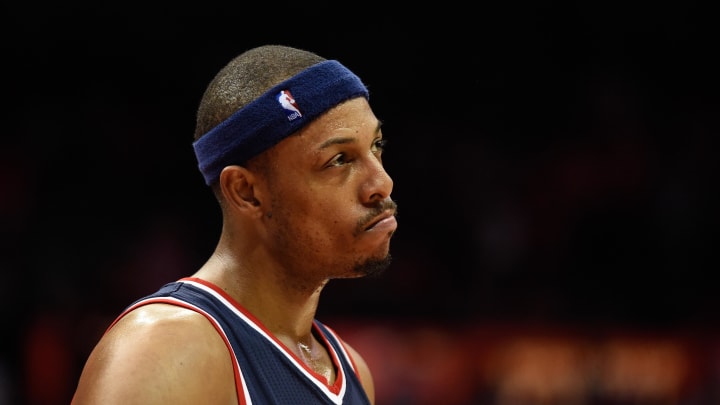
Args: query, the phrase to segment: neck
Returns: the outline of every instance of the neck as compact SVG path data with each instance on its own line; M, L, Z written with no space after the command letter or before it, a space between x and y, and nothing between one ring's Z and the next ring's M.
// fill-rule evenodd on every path
M327 280L319 280L310 284L307 280L294 280L285 270L266 266L262 268L254 267L229 255L216 252L194 276L211 282L223 290L254 316L271 332L277 337L297 343L308 342L311 337L312 325L316 312L321 292Z

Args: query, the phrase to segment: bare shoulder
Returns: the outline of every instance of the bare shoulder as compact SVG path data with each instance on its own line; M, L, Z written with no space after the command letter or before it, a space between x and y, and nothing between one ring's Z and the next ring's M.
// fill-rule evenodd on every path
M370 368L360 353L345 341L343 341L344 344L357 367L361 382L371 403L375 404L375 394L373 377Z
M232 404L236 402L232 364L224 342L212 325L203 315L187 309L165 304L150 304L131 311L102 337L90 355L82 372L73 401L73 405L102 403L107 405L133 403L156 404L214 403L223 404Z

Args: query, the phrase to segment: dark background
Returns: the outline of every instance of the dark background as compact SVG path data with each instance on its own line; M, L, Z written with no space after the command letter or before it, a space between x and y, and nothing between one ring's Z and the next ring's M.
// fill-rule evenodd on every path
M51 399L29 399L30 381L73 387L83 361L106 325L127 304L168 281L190 274L210 255L219 234L220 214L197 169L191 145L196 108L206 85L224 64L245 49L266 43L291 44L340 61L364 79L389 142L384 162L395 183L393 196L399 205L399 228L393 243L394 264L382 278L332 282L325 290L319 317L355 319L405 319L460 323L507 322L661 330L716 330L720 300L713 274L718 268L714 251L718 217L715 198L720 79L717 57L718 23L710 8L693 2L585 2L554 1L458 6L446 3L428 6L352 3L246 5L242 4L46 4L10 2L2 8L3 130L0 151L1 312L3 328L0 356L0 394L13 403L51 403ZM66 365L63 380L35 363L45 361ZM33 351L54 344L66 351Z

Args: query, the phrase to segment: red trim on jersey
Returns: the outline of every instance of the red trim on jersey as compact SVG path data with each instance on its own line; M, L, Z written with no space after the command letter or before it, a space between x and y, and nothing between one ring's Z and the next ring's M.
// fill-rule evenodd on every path
M323 381L325 386L335 395L339 395L341 391L344 378L342 366L335 351L326 338L320 331L318 327L313 323L313 327L318 333L315 335L322 337L322 343L330 355L336 371L336 377L334 382L331 386L328 380L311 368L271 332L265 327L263 323L223 290L216 285L206 280L195 277L186 277L177 281L191 281L202 285L211 289L225 299L239 311L241 312L259 328L271 339L275 342L304 369L318 380ZM348 354L345 356L349 358L354 370L357 376L356 366ZM337 341L342 343L335 333Z

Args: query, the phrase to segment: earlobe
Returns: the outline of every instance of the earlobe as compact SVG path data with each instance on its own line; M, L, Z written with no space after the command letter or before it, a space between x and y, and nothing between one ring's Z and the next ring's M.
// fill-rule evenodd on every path
M240 166L227 166L221 172L219 180L222 193L227 203L238 208L254 208L260 206L260 201L256 198L254 187L254 177L252 173L245 168Z

